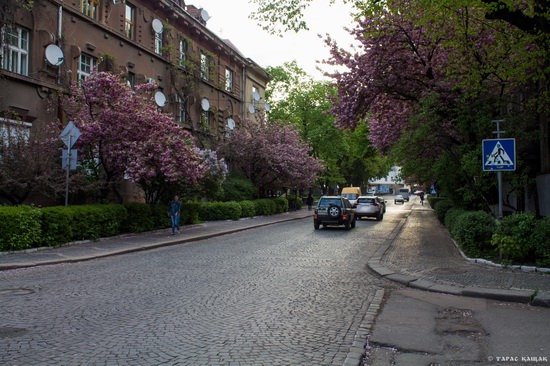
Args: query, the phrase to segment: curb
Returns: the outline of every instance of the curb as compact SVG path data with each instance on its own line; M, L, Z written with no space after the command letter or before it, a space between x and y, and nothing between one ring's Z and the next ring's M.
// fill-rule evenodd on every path
M257 224L253 224L249 226L232 229L224 230L208 234L202 234L185 238L167 240L155 243L113 250L107 252L81 256L80 257L66 258L38 261L22 262L11 264L0 264L0 271L10 270L24 268L29 268L48 265L53 265L65 263L72 263L81 262L118 255L133 253L164 247L188 243L239 232L283 222L309 218L308 215L303 217L295 217L283 218L269 222ZM78 242L68 243L62 246L68 246L79 243L86 243L92 241L80 241ZM52 247L47 247L43 248L34 248L32 252L43 250L52 249ZM103 239L112 239L110 238L103 238L98 240L100 241ZM24 250L20 252L26 252L29 250Z
M529 304L533 306L546 307L550 308L550 293L532 290L512 290L476 287L463 287L439 284L413 276L400 273L386 267L381 261L386 252L388 251L397 236L404 226L405 222L408 218L408 214L398 225L398 226L382 246L376 252L372 258L367 263L368 268L380 276L387 279L404 285L416 289L453 295L487 299L501 301ZM474 261L464 256L462 252L459 253L467 260ZM539 272L546 272L545 269L538 269ZM479 260L477 263L485 264ZM456 248L456 243L453 241Z

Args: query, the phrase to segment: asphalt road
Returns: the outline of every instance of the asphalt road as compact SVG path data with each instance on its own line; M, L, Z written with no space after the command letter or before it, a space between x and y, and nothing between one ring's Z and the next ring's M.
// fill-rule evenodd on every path
M390 234L405 212L403 206L390 206L384 221L360 220L355 229L347 231L343 227L314 230L311 219L286 222L197 242L85 262L5 271L0 273L0 300L2 312L0 323L0 365L344 365L351 345L362 346L368 330L385 290L400 287L367 271L366 263Z

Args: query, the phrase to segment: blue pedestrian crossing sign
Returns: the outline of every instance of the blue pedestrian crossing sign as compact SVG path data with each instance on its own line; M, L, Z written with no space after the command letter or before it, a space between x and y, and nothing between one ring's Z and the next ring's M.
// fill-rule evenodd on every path
M483 171L515 171L516 169L515 163L516 159L515 140L514 138L503 138L501 139L486 139L482 141L483 167Z

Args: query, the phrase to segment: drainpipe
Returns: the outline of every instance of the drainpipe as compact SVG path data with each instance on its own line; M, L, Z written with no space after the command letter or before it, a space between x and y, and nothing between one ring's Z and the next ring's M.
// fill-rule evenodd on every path
M242 100L243 102L241 106L241 116L244 121L246 108L245 109L246 103L246 98L245 100L246 94L246 63L243 67L242 76L242 89L241 87L242 93Z
M62 20L63 4L63 0L60 0L59 8L58 13L58 29L57 40L57 44L62 50L62 41L61 43L62 35ZM57 70L57 84L60 85L61 83L61 76L60 67L58 67Z

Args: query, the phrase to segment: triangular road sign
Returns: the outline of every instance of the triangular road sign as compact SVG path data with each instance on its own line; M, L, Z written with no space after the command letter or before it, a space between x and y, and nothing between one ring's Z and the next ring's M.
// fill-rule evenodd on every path
M515 139L511 138L503 138L499 139L487 139L482 141L483 171L514 171L516 168L515 163L516 165Z
M502 146L501 142L497 142L493 150L487 160L485 164L487 166L513 165L513 161Z

